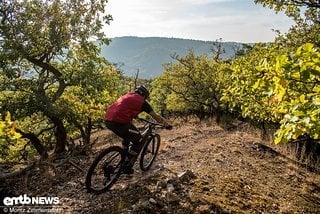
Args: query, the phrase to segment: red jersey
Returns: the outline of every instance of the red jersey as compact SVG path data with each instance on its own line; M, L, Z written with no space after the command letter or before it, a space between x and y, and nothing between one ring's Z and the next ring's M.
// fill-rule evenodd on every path
M142 107L145 101L144 97L136 93L127 93L121 97L113 104L109 107L105 114L105 120L120 123L128 123L140 113L142 112Z

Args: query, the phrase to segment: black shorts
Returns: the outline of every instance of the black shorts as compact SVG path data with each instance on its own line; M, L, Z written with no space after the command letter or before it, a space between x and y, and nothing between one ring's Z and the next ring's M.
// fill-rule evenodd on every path
M132 142L133 144L132 148L133 150L138 152L140 148L140 143L141 135L138 129L131 123L124 123L126 124L109 121L105 121L106 123L107 128L114 132L114 133L120 137L124 140L124 145L127 146L129 145L129 142Z

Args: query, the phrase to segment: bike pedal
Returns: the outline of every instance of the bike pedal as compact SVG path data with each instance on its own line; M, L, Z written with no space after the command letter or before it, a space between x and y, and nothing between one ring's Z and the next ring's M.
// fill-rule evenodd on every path
M136 156L140 153L138 153L132 150L130 150L129 149L128 154L132 156Z

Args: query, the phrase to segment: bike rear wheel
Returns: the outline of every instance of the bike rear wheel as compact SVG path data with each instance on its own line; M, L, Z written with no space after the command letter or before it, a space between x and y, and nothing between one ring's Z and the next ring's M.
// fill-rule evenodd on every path
M104 150L95 158L88 171L86 177L85 184L88 191L94 193L99 194L107 191L118 179L121 174L122 166L125 160L125 152L121 147L117 146L113 146Z
M142 151L140 159L140 167L142 171L146 171L149 170L157 155L160 145L160 135L157 134L153 136L149 136L151 137L146 140L148 141L145 145Z

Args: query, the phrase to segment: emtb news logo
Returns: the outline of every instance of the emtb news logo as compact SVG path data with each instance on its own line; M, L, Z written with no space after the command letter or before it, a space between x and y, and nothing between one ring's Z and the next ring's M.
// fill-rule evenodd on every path
M22 205L55 205L59 204L59 197L30 197L26 194L15 197L6 197L3 199L3 203L5 206Z

